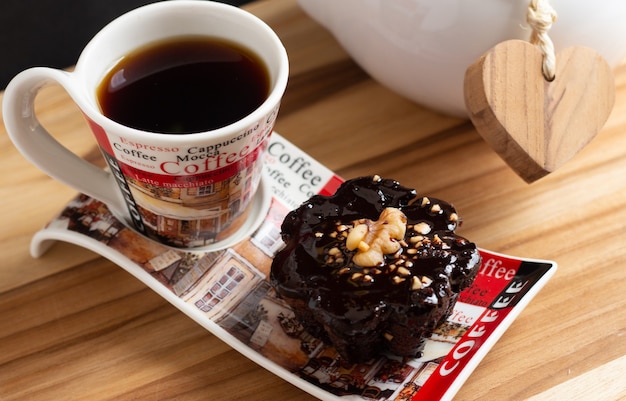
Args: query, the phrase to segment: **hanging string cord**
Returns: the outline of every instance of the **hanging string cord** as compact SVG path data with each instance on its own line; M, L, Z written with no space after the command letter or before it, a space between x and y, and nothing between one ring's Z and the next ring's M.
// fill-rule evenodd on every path
M556 12L549 3L548 0L531 0L527 12L527 21L532 30L530 42L540 48L544 55L542 68L544 77L550 82L555 79L556 59L555 52L553 43L547 33L557 18Z

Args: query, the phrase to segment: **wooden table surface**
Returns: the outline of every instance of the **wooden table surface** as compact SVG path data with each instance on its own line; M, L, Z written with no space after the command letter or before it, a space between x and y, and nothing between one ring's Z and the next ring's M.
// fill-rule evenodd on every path
M357 67L329 34L303 13L294 0L274 0L251 4L247 8L269 23L284 41L291 59L291 78L276 128L281 134L345 178L376 173L416 188L421 193L453 202L465 221L460 232L483 248L512 255L555 260L560 269L490 351L458 393L457 400L626 400L626 298L622 286L626 284L626 64L616 68L617 95L615 108L603 130L585 149L558 171L530 185L523 181L490 149L467 120L446 117L409 102L376 83ZM305 400L314 398L240 355L114 264L77 246L59 243L39 260L29 256L29 239L75 195L75 191L45 176L17 153L3 130L0 136L0 196L2 200L0 243L0 400L116 399L151 400L241 399L252 400ZM103 163L80 113L61 89L49 86L37 99L40 120L68 147L97 164Z

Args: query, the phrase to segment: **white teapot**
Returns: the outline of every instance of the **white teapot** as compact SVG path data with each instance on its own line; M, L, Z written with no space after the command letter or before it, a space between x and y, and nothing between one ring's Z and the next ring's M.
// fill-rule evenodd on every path
M510 39L529 40L532 31L525 19L530 0L298 0L301 7L313 18L329 30L357 63L375 79L397 93L415 102L446 114L463 117L467 116L463 96L464 71L484 53L498 43ZM554 44L556 52L571 46L585 46L593 48L614 68L626 55L626 2L622 0L600 0L595 2L576 0L551 0L550 4L558 16L548 33Z

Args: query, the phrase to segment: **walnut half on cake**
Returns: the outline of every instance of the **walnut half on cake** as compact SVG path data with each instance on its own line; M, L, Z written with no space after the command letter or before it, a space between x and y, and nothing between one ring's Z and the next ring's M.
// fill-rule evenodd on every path
M335 346L342 358L349 362L367 361L384 350L407 358L419 356L425 341L436 327L447 319L461 291L471 284L477 273L481 259L475 244L453 233L460 221L453 206L441 200L417 196L416 191L402 186L396 181L373 176L353 179L342 184L333 196L314 196L286 216L281 228L286 246L275 256L271 270L271 281L278 294L291 306L299 322L313 335Z

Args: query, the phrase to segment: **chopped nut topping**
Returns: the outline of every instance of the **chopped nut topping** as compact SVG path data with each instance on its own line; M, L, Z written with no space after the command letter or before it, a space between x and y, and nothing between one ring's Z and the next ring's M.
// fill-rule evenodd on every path
M338 272L339 275L342 275L350 272L351 269L348 267L345 267L341 268Z
M356 249L365 238L369 230L367 224L357 224L354 228L350 230L346 242L346 247L348 250L352 250Z
M430 211L433 213L437 213L441 212L442 209L440 205L439 204L435 204L431 207Z
M411 288L413 291L417 291L421 289L422 288L422 284L421 280L417 277L413 276L415 277L412 277Z
M428 234L431 230L431 228L429 224L425 222L420 222L414 226L414 231L420 234L424 235Z
M341 252L338 247L334 247L328 250L328 254L332 256L338 256L342 253Z
M421 206L423 207L429 204L430 202L429 198L425 197L422 199Z
M451 213L449 217L449 221L454 222L458 222L459 218L458 214L456 213Z
M395 284L399 284L405 281L406 279L398 276L394 276L392 279L393 283Z
M426 287L430 285L433 281L432 279L426 276L422 276L421 281L422 285Z
M387 332L386 331L383 335L386 340L388 341L392 341L394 337L391 333Z
M359 250L360 251L364 252L368 251L370 247L366 242L362 241L360 241L357 247Z
M403 267L399 267L397 270L397 273L401 276L405 277L410 275L412 273L407 268Z
M424 236L422 235L419 235L411 237L409 241L413 244L417 243L423 240L424 238Z
M384 255L396 253L401 247L399 241L403 239L406 232L406 216L399 209L390 207L383 210L380 215L377 221L365 219L363 223L357 224L350 231L346 240L346 247L350 250L357 250L352 260L360 266L369 267L381 265L384 263Z

